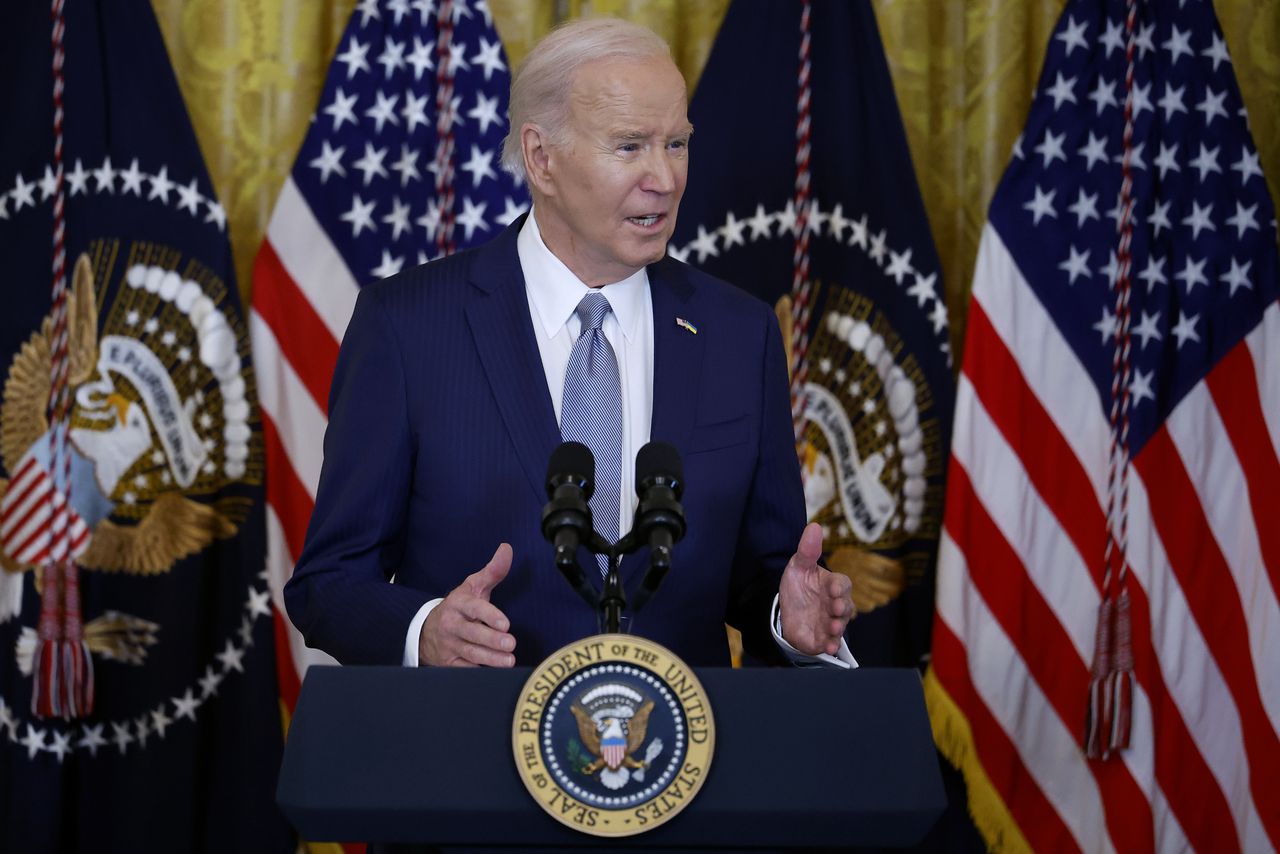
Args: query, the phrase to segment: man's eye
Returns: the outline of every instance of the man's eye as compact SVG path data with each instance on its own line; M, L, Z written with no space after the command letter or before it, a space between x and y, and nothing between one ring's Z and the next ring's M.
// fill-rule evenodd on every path
M680 150L687 148L688 144L688 140L682 139L673 140L669 143L669 147L673 149Z
M620 144L618 150L624 152L634 152L638 151L640 147L639 143L630 142Z

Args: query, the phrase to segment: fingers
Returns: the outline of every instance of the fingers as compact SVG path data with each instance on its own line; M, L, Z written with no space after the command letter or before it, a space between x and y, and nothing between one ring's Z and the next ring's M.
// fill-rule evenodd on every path
M515 665L514 649L517 641L510 633L510 620L489 599L493 589L508 575L512 560L512 548L504 542L498 547L490 561L481 569L468 577L431 611L423 625L419 646L419 662L433 665L511 667Z
M803 531L795 552L784 569L784 573L792 573L797 571L807 575L818 568L817 562L822 553L822 546L823 534L821 526L816 523L809 523Z
M485 646L464 643L459 646L458 658L450 664L454 666L480 666L498 668L511 668L515 662L513 655L495 650Z
M509 621L500 609L487 600L476 596L472 596L461 600L458 604L459 610L467 620L480 623L502 633L509 631L510 626Z
M475 621L469 621L461 624L456 631L460 640L472 647L499 654L503 662L509 657L509 653L515 649L515 639L511 634L491 628L483 623ZM490 666L510 666L505 664Z
M840 573L828 572L826 582L828 597L828 611L830 618L828 629L831 639L827 644L829 653L833 654L838 650L840 641L849 622L853 615L853 605L851 597L852 583L848 577Z
M780 589L785 638L798 650L813 655L822 652L833 654L837 652L846 626L852 614L851 583L847 576L821 568L817 562L822 553L823 531L818 523L809 523L803 531L795 553L785 570Z
M516 657L511 654L516 647L516 639L502 631L496 631L479 622L467 622L458 629L458 655L466 662L485 667L515 667Z
M464 583L470 590L472 594L488 599L494 587L506 577L511 567L513 552L511 546L506 543L501 543L490 560L482 569L468 577Z
M511 667L516 663L513 653L516 643L515 638L505 630L510 627L508 619L492 604L459 588L437 606L428 617L423 627L424 641L422 647L426 652L425 660L429 665Z
M852 584L850 579L845 575L834 572L828 572L824 578L829 614L834 617L848 619L852 614L852 602L851 598Z
M817 523L809 523L802 533L795 556L808 563L816 563L822 552L823 531L821 526Z
M838 652L846 627L853 614L850 579L842 574L823 570L818 588L820 595L812 625L815 645L828 654L834 655Z

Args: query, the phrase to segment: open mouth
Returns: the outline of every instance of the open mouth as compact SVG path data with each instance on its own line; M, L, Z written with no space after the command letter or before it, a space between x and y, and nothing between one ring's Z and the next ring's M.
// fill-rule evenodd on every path
M626 218L631 222L645 228L651 227L660 221L664 216L660 214L651 214L644 216L635 216Z

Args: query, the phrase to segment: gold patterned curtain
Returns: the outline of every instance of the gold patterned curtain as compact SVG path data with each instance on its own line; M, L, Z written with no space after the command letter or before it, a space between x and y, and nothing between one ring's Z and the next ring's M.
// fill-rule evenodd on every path
M322 90L326 71L356 0L153 0L153 6L198 140L214 186L225 209L241 296L248 305L252 265L281 186L289 173Z
M1066 0L873 0L921 188L943 268L956 350L959 354L972 269L986 209L1026 115L1050 34ZM291 166L322 87L324 74L355 0L152 0L214 184L226 208L241 291L248 298L251 267L279 189ZM611 14L643 23L667 39L691 86L695 85L730 0L488 0L513 65L557 22L583 14ZM1274 199L1280 186L1280 0L1218 0L1216 5Z

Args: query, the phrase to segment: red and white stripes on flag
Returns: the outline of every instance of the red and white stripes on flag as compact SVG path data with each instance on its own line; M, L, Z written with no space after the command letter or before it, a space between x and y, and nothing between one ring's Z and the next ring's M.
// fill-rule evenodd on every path
M342 337L353 310L358 290L355 280L290 177L286 180L255 263L250 329L262 418L267 471L267 568L273 600L281 699L290 710L295 706L302 674L311 663L335 663L327 654L308 648L285 614L282 592L303 545L319 481L329 386Z
M0 540L3 544L4 553L20 564L40 566L49 561L58 562L66 560L69 547L71 560L77 558L88 545L89 531L80 515L73 509L62 513L66 500L63 490L56 488L53 478L37 458L33 447L19 464L16 473L0 503ZM61 535L66 524L70 525L69 537Z
M1109 426L1093 383L1011 258L999 234L989 225L982 238L958 394L944 533L940 550L933 660L926 686L939 745L966 772L972 810L988 841L1001 834L1015 848L1094 851L1273 850L1280 842L1280 540L1273 495L1280 469L1280 304L1272 303L1257 326L1185 397L1132 462L1129 503L1129 551L1136 683L1131 744L1118 761L1087 761L1081 749L1082 700L1087 694L1103 566L1092 557L1104 552Z
M266 449L268 567L276 615L281 697L289 711L295 704L302 674L310 663L333 662L327 655L308 649L285 615L281 592L301 552L319 481L329 388L339 348L360 287L436 257L482 244L527 209L527 191L497 165L506 128L510 76L485 0L451 0L414 4L365 0L353 12L328 75L315 116L279 198L254 268L251 330Z
M979 251L957 402L938 570L932 662L925 689L939 748L965 773L972 813L989 844L1006 849L1105 851L1272 851L1280 844L1280 527L1273 496L1280 476L1280 273L1275 218L1225 44L1210 4L1070 0L1056 29L1023 134L992 203ZM1092 681L1119 652L1133 655L1129 739L1095 740L1099 759L1084 750L1106 727L1088 728ZM1131 646L1101 647L1098 610L1104 599L1129 602Z

